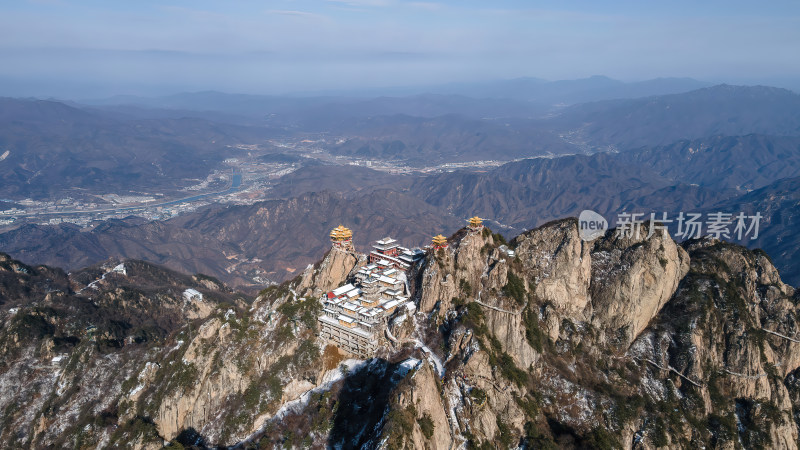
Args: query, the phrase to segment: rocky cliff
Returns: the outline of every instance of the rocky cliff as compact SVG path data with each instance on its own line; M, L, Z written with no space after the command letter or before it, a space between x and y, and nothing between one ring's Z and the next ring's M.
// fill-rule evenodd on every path
M767 255L722 242L706 240L677 244L666 234L643 225L639 235L622 236L613 230L592 243L581 241L574 218L550 223L515 238L510 245L517 255L503 259L496 234L457 234L447 251L430 255L421 277L420 307L438 328L446 369L441 397L452 425L451 435L457 444L546 447L653 448L746 447L797 448L796 398L798 358L798 293L783 282ZM406 442L417 442L411 432ZM497 262L504 260L502 275Z
M508 242L487 228L475 232L464 229L449 238L448 247L430 253L408 276L417 310L391 322L396 335L368 361L355 361L315 336L319 294L347 281L364 260L360 255L335 249L292 281L266 289L251 300L204 276L189 277L136 261L115 262L66 275L57 269L26 266L3 256L0 262L3 361L0 366L1 443L7 447L159 448L166 443L200 446L240 446L244 448L643 448L797 448L800 411L800 294L784 282L766 254L710 239L677 244L666 234L643 226L639 236L622 236L612 230L591 243L580 240L575 219L564 219L527 232ZM202 299L183 295L189 288L203 294Z
M334 246L323 258L318 264L310 265L302 274L301 279L298 285L298 291L302 292L308 295L318 296L339 286L344 282L354 269L363 264L366 260L366 256L353 251L343 249Z
M31 268L2 255L0 275L4 280L3 326L0 342L5 357L0 377L0 407L4 412L0 439L7 447L109 447L157 448L174 439L203 444L236 444L259 430L282 406L338 374L338 366L320 366L323 348L314 337L319 301L296 295L302 281L309 282L312 289L342 282L356 260L351 255L332 252L313 275L265 290L251 303L215 280L203 276L187 277L146 263L131 261L95 267L69 275L44 267Z

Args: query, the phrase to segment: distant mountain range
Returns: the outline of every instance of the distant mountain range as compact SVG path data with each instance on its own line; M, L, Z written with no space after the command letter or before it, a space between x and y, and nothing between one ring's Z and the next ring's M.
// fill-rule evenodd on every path
M416 166L454 162L484 160L505 160L523 158L538 155L554 155L575 153L582 150L565 141L541 122L522 119L488 120L470 119L455 114L433 118L425 118L406 116L382 116L344 121L337 126L331 128L331 132L348 137L343 143L328 146L333 154L368 159L400 160Z
M142 105L93 107L49 101L0 99L0 150L10 152L0 163L0 198L45 197L71 189L91 189L97 186L119 189L178 188L189 179L201 179L223 159L237 154L229 145L262 143L270 137L296 138L312 134L337 137L324 145L334 155L402 161L412 165L487 159L508 160L533 156L635 149L645 146L669 146L678 141L741 135L800 136L800 96L785 89L720 85L678 94L623 100L611 100L575 105L548 116L541 107L520 99L479 99L453 95L422 95L413 97L368 99L263 97L212 93L184 94L146 101ZM613 81L598 78L590 82L603 86Z
M684 93L628 100L613 100L577 105L565 109L561 115L553 121L554 126L561 129L563 133L574 133L573 139L585 141L595 146L612 145L622 151L645 145L667 145L681 139L694 139L715 136L737 136L755 133L782 136L800 136L800 95L788 90L761 86L736 86L720 85Z
M135 105L153 108L163 108L206 111L221 111L241 115L259 115L268 110L287 112L299 108L311 108L324 104L361 105L352 109L373 108L383 114L395 107L394 113L429 116L435 111L435 115L458 112L454 107L474 105L477 99L512 100L516 102L489 102L494 105L511 105L515 103L525 114L529 113L530 104L545 107L562 104L571 104L621 98L633 98L686 92L713 85L712 83L686 78L659 78L636 82L625 82L602 76L593 76L583 79L551 81L530 77L482 82L456 83L418 87L405 87L359 90L310 92L284 96L264 95L229 94L213 91L186 93L158 97L118 96L102 99L82 100L83 103L97 105ZM419 106L430 108L430 112L424 115ZM413 105L418 106L413 111L405 109ZM441 110L447 103L451 109Z
M417 89L393 89L365 92L340 91L294 96L281 96L232 94L213 91L183 93L159 97L118 96L102 99L85 100L79 103L111 113L142 118L149 114L161 117L181 117L190 116L240 124L267 124L308 129L329 129L344 120L372 118L378 116L406 116L430 118L455 114L474 119L497 118L540 118L563 106L604 100L637 98L651 96L683 93L709 86L712 84L686 78L664 78L628 83L600 76L584 79L555 81L527 78L481 83L448 84Z
M690 140L681 140L665 146L649 147L620 154L616 157L631 164L641 164L674 181L697 184L707 188L750 190L761 188L779 179L800 176L800 136L769 136L757 134L750 134L745 136L715 136Z
M407 246L425 246L434 234L453 232L464 224L461 220L406 194L384 189L366 194L350 196L328 192L307 193L291 199L262 202L251 206L211 207L167 221L147 222L136 218L106 221L88 230L69 224L54 226L27 225L0 235L0 248L26 261L46 261L71 270L115 257L137 258L155 262L185 273L203 273L221 278L234 285L245 288L256 283L253 278L283 280L294 276L319 258L330 245L328 234L333 227L343 224L354 230L356 247L365 251L373 241L391 235Z
M788 282L794 286L800 286L800 176L791 178L784 178L747 194L722 202L709 209L709 211L720 211L736 213L743 212L752 215L759 213L763 216L760 226L759 238L747 243L750 248L761 248L767 252Z
M330 151L340 154L418 160L423 158L506 159L548 154L591 153L598 151L626 151L648 146L666 146L681 140L757 134L776 136L800 136L800 95L784 89L757 86L753 87L720 85L684 93L625 100L613 100L575 105L558 112L553 116L537 118L469 119L458 113L429 119L402 115L378 115L358 119L354 110L347 114L333 114L327 132L347 136L357 136L340 145L333 145Z
M232 152L227 146L262 139L271 132L266 128L248 128L191 118L119 120L52 101L0 98L0 155L7 153L0 163L0 197L19 199L29 197L40 199L67 196L78 190L100 190L105 193L139 190L151 192L180 188L203 179Z
M800 248L798 202L793 190L800 174L789 170L800 161L800 150L790 147L770 153L762 150L793 142L788 139L757 136L705 141L707 145L719 143L737 148L739 159L731 159L723 148L716 152L704 147L697 169L679 152L655 152L649 148L638 152L527 159L482 172L460 171L423 177L391 176L363 167L314 165L284 177L273 192L288 198L239 207L212 207L165 222L113 221L84 232L73 226L28 226L0 235L0 248L25 261L37 261L69 268L79 267L114 256L148 259L188 273L205 272L240 286L249 285L259 269L269 279L285 279L324 253L328 245L327 231L341 223L355 230L359 247L388 234L401 239L405 245L425 245L433 234L455 232L467 217L478 214L502 234L513 235L563 216L577 216L584 208L597 211L613 222L619 212L668 213L673 216L680 212L760 212L766 216L759 239L744 244L767 249L788 281L800 285L800 269L795 249ZM786 174L795 173L795 177L763 187L763 175L782 161ZM749 193L736 189L739 178L762 188ZM734 168L736 178L727 184L717 180L730 176ZM715 167L715 171L703 171L701 167ZM661 156L655 163L651 158L654 153Z
M577 216L583 209L591 209L606 214L629 210L648 212L653 211L683 209L692 210L727 198L733 193L715 191L672 181L660 176L649 168L626 163L609 154L598 154L590 156L579 155L556 158L538 158L509 163L496 169L483 173L453 172L419 179L411 190L429 203L459 216L474 214L496 221L508 228L511 234L535 227L558 217Z
M424 245L431 235L455 230L464 218L477 214L489 220L497 230L511 234L590 208L610 217L622 211L651 212L708 211L714 208L743 209L746 204L760 207L771 216L760 239L750 244L768 248L789 282L800 284L793 248L798 248L791 181L800 176L800 96L786 89L720 85L674 94L579 104L542 114L541 105L529 102L522 91L514 100L467 98L453 93L396 98L284 98L202 93L147 100L136 106L79 106L50 101L0 99L0 150L10 152L0 163L0 198L48 197L72 187L85 189L176 188L189 179L204 177L220 160L238 154L227 145L264 142L268 137L299 140L314 136L332 156L387 160L419 167L454 162L494 159L504 161L539 155L543 157L510 162L500 167L422 175L390 175L362 167L332 164L277 147L264 160L297 161L302 168L274 182L262 202L246 207L212 207L165 222L111 221L91 228L28 226L0 235L0 248L22 260L75 268L116 256L148 259L185 272L207 272L237 285L248 285L258 273L269 279L283 279L319 257L328 245L327 231L341 222L357 231L361 245L388 234L407 239L406 245ZM631 85L595 77L583 83L563 83L564 92L593 86L608 93ZM533 80L518 80L521 86L555 85ZM184 116L224 117L228 124ZM689 84L673 80L661 87ZM133 104L135 99L115 99Z
M474 83L452 84L431 88L431 92L438 92L490 98L509 98L522 99L541 104L572 104L622 98L633 98L680 93L710 86L714 84L687 78L659 78L635 82L625 82L604 76L594 76L582 79L550 81L527 77L508 80L482 83Z

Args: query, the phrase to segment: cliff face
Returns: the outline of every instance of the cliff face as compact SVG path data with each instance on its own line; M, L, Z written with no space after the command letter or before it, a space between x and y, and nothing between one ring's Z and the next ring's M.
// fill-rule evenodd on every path
M644 225L637 236L621 237L614 233L610 233L595 243L592 253L592 280L591 285L592 323L612 339L616 339L625 347L636 338L670 298L689 269L689 258L686 251L676 245L670 237L657 231L647 239L648 227Z
M631 356L647 362L654 370L644 377L654 396L667 399L673 392L690 391L694 394L695 412L701 417L703 412L714 418L711 439L719 442L740 440L747 447L796 448L798 436L795 410L791 402L792 394L796 389L789 376L799 365L800 345L797 334L799 327L797 301L793 288L782 283L776 271L767 257L735 246L705 241L692 243L688 247L692 260L690 271L664 311L636 341L629 352ZM687 445L698 440L687 426L674 426L675 434L662 436L675 445ZM680 373L681 378L670 383L663 381L664 370Z
M203 276L187 277L139 261L126 261L89 269L66 276L63 272L25 266L4 256L0 264L0 273L12 301L4 304L0 344L6 360L0 368L0 410L4 411L0 441L4 447L106 447L160 448L165 440L179 439L186 443L233 445L258 431L283 406L338 374L338 366L321 365L323 348L313 335L320 306L317 300L297 296L301 279L265 290L250 304L215 280ZM353 255L334 253L311 279L307 291L321 290L315 283L339 283L355 262ZM185 295L189 287L201 293L203 299Z
M315 265L308 267L303 273L301 279L297 288L298 292L302 292L308 295L318 296L339 286L344 283L350 273L356 268L357 264L365 262L365 256L352 251L347 251L337 247L333 247L323 258L321 262Z
M445 408L440 399L440 391L437 381L437 375L429 364L422 364L416 372L409 376L406 384L396 391L397 400L394 406L395 410L402 410L413 411L413 429L408 443L414 448L435 450L442 449L450 449L453 442L450 432L450 426Z
M488 273L491 268L488 263L496 263L496 260L487 260L486 255L487 248L493 246L493 238L490 233L472 232L462 229L450 241L450 245L446 248L435 251L431 250L422 270L422 285L419 303L420 310L424 312L431 312L435 307L443 311L448 310L451 306L453 298L461 296L472 297L478 293L484 282L489 282ZM504 282L504 280L490 280L495 281Z
M689 260L687 253L659 231L648 238L648 226L644 225L638 235L620 236L612 232L592 243L581 241L575 219L567 219L544 226L516 238L517 251L525 271L533 280L532 294L548 308L548 329L550 337L555 338L559 335L560 319L591 322L609 338L627 346L642 331L668 300L688 270Z
M137 410L131 403L143 399L143 386L152 381L167 387L174 376L195 375L193 363L175 357L188 340L183 330L207 321L222 302L235 309L245 305L242 297L207 277L182 275L139 261L118 261L67 275L45 267L29 267L5 258L0 270L10 303L4 304L0 341L5 361L0 371L0 407L4 412L0 441L4 447L78 447L118 442L127 426L143 428L129 440L142 448L161 443L156 426L152 426L154 414L148 414L146 422L142 418L144 409L159 410L160 402ZM194 289L203 298L186 296L187 289ZM165 429L170 429L164 414Z
M657 230L651 237L645 225L638 236L623 237L612 231L593 242L581 242L574 218L551 223L517 237L511 244L516 253L497 273L502 252L482 234L481 253L469 252L471 236L455 236L448 253L430 256L422 275L421 310L436 313L434 323L442 332L446 371L441 398L446 407L456 442L489 443L512 446L521 440L534 448L554 445L611 448L736 447L797 448L798 358L800 354L798 294L782 281L766 255L716 241L695 241L680 246Z
M549 304L557 313L575 317L582 315L590 299L589 290L592 269L590 253L591 245L581 240L578 233L577 220L569 219L535 229L515 239L516 250L523 268L533 283L533 293L536 297Z

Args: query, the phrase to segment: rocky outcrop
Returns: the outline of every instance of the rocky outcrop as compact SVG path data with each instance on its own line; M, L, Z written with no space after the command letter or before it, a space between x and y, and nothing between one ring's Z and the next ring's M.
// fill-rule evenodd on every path
M797 426L792 418L800 402L800 381L788 386L782 378L796 373L800 346L796 291L783 283L766 255L713 241L699 241L680 246L658 230L650 237L645 223L638 237L619 235L613 230L592 243L581 242L575 221L565 219L528 232L512 241L518 256L503 268L506 283L512 272L524 280L529 292L526 306L512 301L510 291L493 292L488 286L496 253L489 249L481 284L473 285L471 305L452 304L443 316L448 317L450 361L444 388L462 437L476 445L486 441L497 442L508 429L526 430L528 443L568 439L577 445L627 447L639 442L644 448L714 446L724 448L739 440L747 447L796 448ZM523 383L543 397L533 401L516 387ZM550 425L541 425L531 404L538 404ZM444 267L440 280L454 275L457 268L454 264ZM464 299L464 289L452 288L445 294ZM471 323L471 329L461 329L460 322ZM540 326L551 338L541 337ZM469 393L478 391L476 402ZM501 426L495 418L507 420Z
M497 296L508 281L508 269L511 259L497 248L498 244L489 229L484 228L483 231L473 232L463 229L450 238L450 244L447 248L435 251L430 251L419 273L421 278L421 286L419 298L419 307L421 312L429 312L438 307L442 311L450 309L454 298L462 301L472 301L487 296Z
M502 349L510 355L518 366L526 369L535 364L539 357L539 352L533 348L526 337L528 331L524 322L525 318L525 311L513 302L494 303L494 305L485 302L482 308L487 328L491 330L495 338L500 342Z
M641 332L669 299L688 270L689 259L686 253L668 236L657 233L648 238L647 224L643 226L638 237L621 237L613 230L594 242L583 241L580 237L576 219L566 219L547 224L517 237L513 242L517 256L528 278L530 289L537 303L541 305L540 315L545 329L552 340L558 340L563 319L574 323L589 322L602 332L601 341L626 346Z
M635 339L670 298L689 269L689 256L667 235L658 230L648 238L648 225L644 224L639 234L624 235L612 230L596 242L592 254L591 302L592 310L591 322L606 334L609 340L626 346Z
M652 390L652 395L662 398L670 398L672 390L693 391L699 400L698 410L693 413L716 418L715 440L733 445L737 441L748 447L797 448L798 430L793 417L792 385L784 382L784 377L798 369L800 348L796 333L800 327L797 305L791 300L795 290L781 282L768 258L737 246L713 241L699 241L686 246L691 258L691 268L678 290L662 312L630 348L629 355L647 363L651 371L642 382ZM665 437L674 445L685 445L690 437L687 429ZM667 382L672 373L677 375L673 385Z
M397 408L412 410L416 413L414 420L413 429L409 438L408 443L412 448L438 450L450 449L453 443L447 414L437 386L436 375L432 367L428 363L423 363L413 374L409 375L408 387L398 394ZM422 423L428 419L433 426L424 430ZM426 432L431 434L426 436Z
M466 297L470 299L475 298L482 284L483 275L489 270L485 246L493 246L493 239L490 233L472 232L462 229L450 239L450 244L447 248L429 252L421 272L422 283L419 307L421 312L430 312L438 305L439 310L443 311L451 308L453 298Z
M531 289L538 302L543 303L546 326L552 339L558 339L561 320L565 318L574 322L589 321L604 333L604 337L624 346L628 345L647 325L669 299L688 270L689 257L669 236L658 232L649 237L647 225L643 225L638 236L620 236L613 230L594 242L583 241L580 237L576 219L566 219L550 223L517 237L514 241L519 259L531 279Z
M222 408L227 399L237 395L246 389L251 380L251 374L242 371L226 349L237 345L229 322L223 323L219 320L212 320L198 330L198 334L188 344L180 359L174 363L180 365L182 371L191 371L193 382L189 385L168 391L159 404L154 420L161 435L170 438L177 436L182 430L192 428L206 436L217 436L219 427L213 425L211 420ZM149 386L157 392L164 389L163 385L144 386L146 390Z
M520 235L513 242L516 246L516 252L525 272L533 283L532 292L541 302L549 304L558 314L577 319L581 318L583 311L589 302L589 289L592 269L590 252L592 245L580 239L576 219L566 219L548 224Z
M442 312L453 309L453 299L463 303L475 302L482 309L488 327L493 330L504 351L511 355L520 367L529 367L537 359L537 353L527 340L523 314L526 304L513 300L504 292L514 260L498 248L495 238L488 229L476 233L463 230L453 237L449 248L430 254L421 273L422 281L422 292L420 298L420 311L429 312L437 308ZM522 283L527 287L527 282L523 278Z
M341 285L347 278L360 261L363 261L363 256L353 251L347 251L337 247L332 247L321 262L306 269L303 274L296 290L306 295L318 296Z

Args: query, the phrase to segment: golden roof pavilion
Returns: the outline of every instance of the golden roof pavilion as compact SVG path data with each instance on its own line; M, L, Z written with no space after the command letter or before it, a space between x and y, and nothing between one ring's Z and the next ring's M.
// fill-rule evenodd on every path
M447 246L447 239L442 235L440 234L432 238L432 246L435 248L442 248L446 246Z
M474 216L468 220L470 228L479 228L483 226L482 223L482 219L477 216Z
M342 225L338 226L331 231L330 236L331 240L335 242L340 242L347 241L352 239L352 231Z

